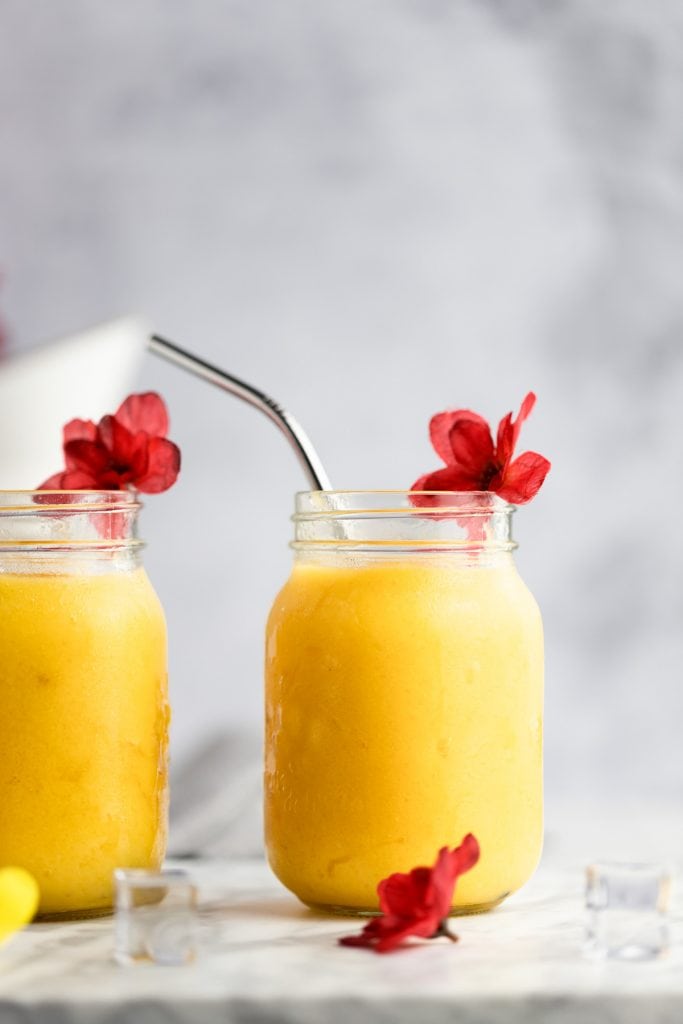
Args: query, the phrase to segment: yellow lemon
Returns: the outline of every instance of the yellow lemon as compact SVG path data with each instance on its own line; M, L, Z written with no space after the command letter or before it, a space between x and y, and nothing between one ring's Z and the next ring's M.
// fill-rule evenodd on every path
M22 868L16 867L6 867L0 870L0 944L12 934L30 922L37 911L39 900L39 890L37 882L31 874Z

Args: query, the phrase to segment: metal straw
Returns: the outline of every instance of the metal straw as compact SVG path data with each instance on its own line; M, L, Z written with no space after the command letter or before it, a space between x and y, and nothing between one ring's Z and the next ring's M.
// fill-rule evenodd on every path
M305 432L295 419L274 400L254 387L158 335L151 335L148 346L152 352L259 409L270 418L287 438L306 474L312 490L331 490L331 484L315 449Z

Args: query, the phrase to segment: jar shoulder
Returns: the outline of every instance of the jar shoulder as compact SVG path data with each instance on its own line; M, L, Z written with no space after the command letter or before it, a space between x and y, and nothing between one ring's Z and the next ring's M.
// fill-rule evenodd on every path
M412 622L489 609L491 615L510 614L514 619L521 616L540 625L541 613L537 601L510 557L496 562L464 565L456 560L406 560L387 563L370 562L354 565L296 563L291 574L274 599L269 618L269 629L290 619L333 616L337 618L369 617L380 609L385 613L394 608L396 615L410 617Z

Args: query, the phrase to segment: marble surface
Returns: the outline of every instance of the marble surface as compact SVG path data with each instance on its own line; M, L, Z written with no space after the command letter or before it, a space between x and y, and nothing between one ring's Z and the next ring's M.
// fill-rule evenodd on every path
M305 909L278 884L261 860L196 863L203 910L201 954L194 965L176 968L141 965L121 968L112 961L113 931L111 918L81 923L33 925L0 952L0 1024L158 1024L217 1024L221 1022L347 1022L417 1021L427 1024L455 1021L471 1024L570 1024L672 1024L683 1019L683 903L675 897L672 951L663 960L643 963L593 962L582 957L583 915L582 874L580 863L546 859L531 883L494 913L459 919L453 924L462 939L458 945L437 941L386 956L338 947L337 938L358 928L355 920L320 917Z

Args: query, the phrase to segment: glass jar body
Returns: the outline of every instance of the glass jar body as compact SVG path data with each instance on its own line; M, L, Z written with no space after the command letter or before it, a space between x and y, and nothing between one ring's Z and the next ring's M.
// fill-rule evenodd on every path
M348 911L377 910L377 881L394 872L433 862L440 846L456 846L468 831L477 835L482 851L480 863L458 882L453 912L471 912L491 907L528 880L539 858L542 838L542 744L543 646L540 614L505 545L469 544L364 550L357 537L322 550L307 542L299 548L292 576L275 601L268 625L266 665L266 724L265 817L268 857L277 877L306 904Z
M87 512L82 496L79 502L80 531L85 516L95 520L97 536L78 541L72 534L74 509L51 511L42 504L33 514L41 519L38 542L0 544L0 812L0 862L21 865L35 876L41 889L40 914L45 917L77 917L106 912L113 903L113 871L118 867L159 867L165 854L168 798L167 768L168 724L166 629L161 605L140 562L139 545L127 532L137 509L120 494L103 509ZM30 513L23 516L22 528L34 529Z

